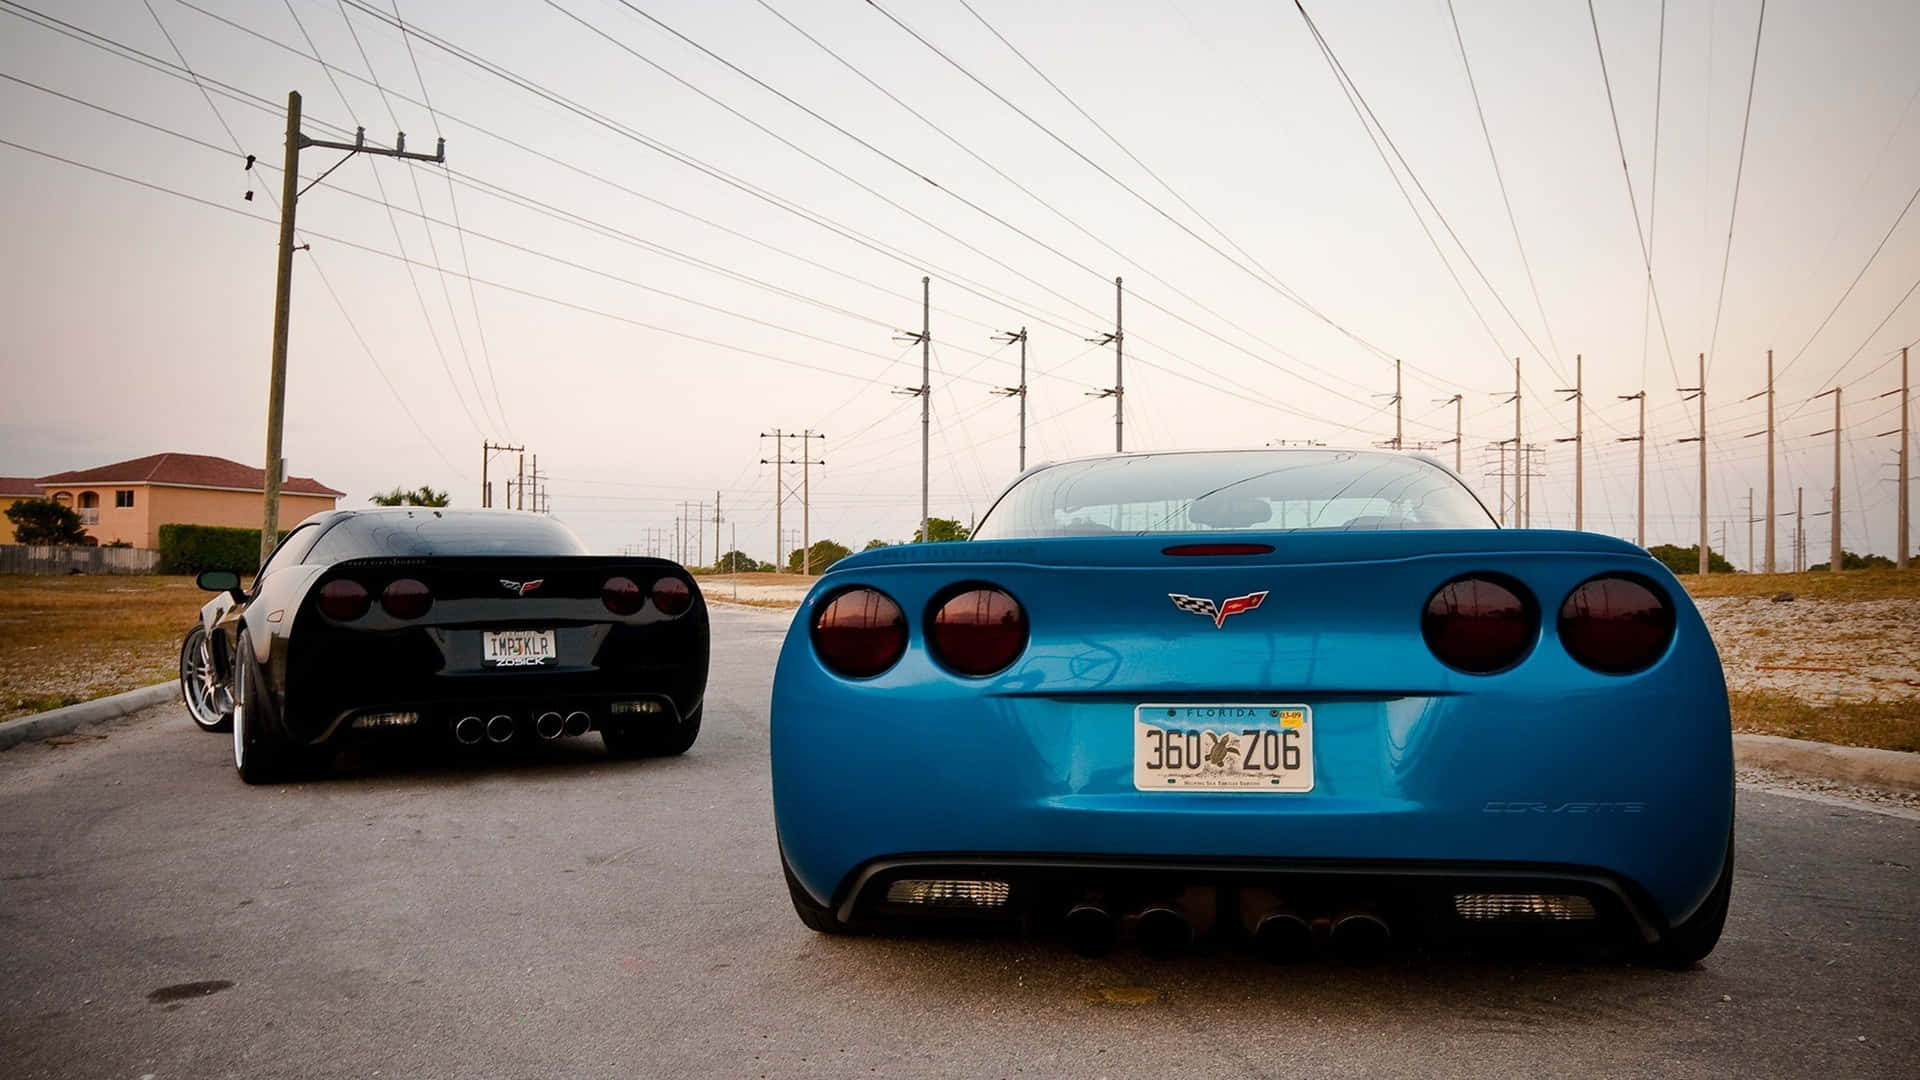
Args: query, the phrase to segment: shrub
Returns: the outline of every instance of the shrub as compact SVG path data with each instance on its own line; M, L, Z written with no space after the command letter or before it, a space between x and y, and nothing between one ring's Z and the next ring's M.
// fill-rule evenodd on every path
M156 571L163 574L196 574L209 570L226 570L249 575L259 568L260 530L226 527L183 524L162 524L158 533L159 563Z

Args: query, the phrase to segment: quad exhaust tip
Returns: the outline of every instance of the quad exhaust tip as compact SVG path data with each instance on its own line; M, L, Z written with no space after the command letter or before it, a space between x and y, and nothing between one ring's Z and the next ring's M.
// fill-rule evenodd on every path
M563 734L565 727L565 721L560 713L555 711L548 711L538 715L534 722L534 729L537 736L544 740L551 740L559 738Z
M1352 966L1363 967L1377 963L1385 953L1391 939L1391 933L1386 922L1377 916L1362 911L1339 916L1333 923L1331 941L1334 953L1342 961Z
M503 714L494 716L487 721L485 728L485 732L487 739L496 744L504 744L511 740L515 733L515 725L513 719L509 716Z
M1194 937L1193 927L1179 909L1168 904L1154 904L1142 910L1139 914L1134 936L1142 952L1154 959L1169 959L1180 954L1192 944Z
M485 736L485 724L479 717L470 715L460 719L454 724L453 733L456 741L464 745L477 745Z
M566 716L563 729L565 734L569 736L578 736L586 734L591 725L591 717L586 711L575 710Z
M1113 948L1117 935L1114 917L1100 903L1084 900L1070 909L1064 919L1064 934L1069 947L1079 955L1092 958L1105 955Z
M1306 955L1311 947L1312 935L1310 924L1300 915L1290 912L1278 912L1261 917L1253 932L1254 948L1257 954L1275 964L1294 962Z

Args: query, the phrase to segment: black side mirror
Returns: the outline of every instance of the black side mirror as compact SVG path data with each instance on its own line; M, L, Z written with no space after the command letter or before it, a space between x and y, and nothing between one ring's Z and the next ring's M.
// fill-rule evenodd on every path
M236 572L221 570L208 570L197 574L196 583L201 590L213 592L230 592L238 590L240 585L240 577Z

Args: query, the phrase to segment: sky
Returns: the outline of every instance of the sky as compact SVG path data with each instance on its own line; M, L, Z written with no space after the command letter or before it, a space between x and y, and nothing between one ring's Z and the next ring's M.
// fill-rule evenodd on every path
M1584 528L1634 538L1637 401L1645 390L1647 542L1691 544L1699 537L1698 406L1682 392L1706 374L1709 520L1714 545L1748 567L1748 490L1764 516L1767 350L1776 368L1778 565L1788 568L1796 495L1803 490L1809 563L1825 561L1833 456L1833 398L1841 387L1842 528L1845 547L1891 554L1894 534L1900 347L1920 340L1920 4L1875 2L1012 0L0 0L0 475L34 475L176 450L258 463L263 453L287 91L303 95L303 133L419 152L446 138L445 165L307 148L300 159L284 450L291 470L347 491L344 504L427 483L451 491L455 505L477 505L484 442L536 454L552 510L599 551L668 551L678 518L703 527L688 558L775 553L776 481L784 530L854 547L912 536L920 518L922 277L930 297L930 509L973 522L1018 472L1020 348L995 336L1027 330L1028 463L1113 450L1116 286L1122 326L1125 450L1259 446L1284 440L1366 447L1394 437L1453 463L1457 394L1462 474L1491 507L1507 480L1495 442L1513 437L1516 357L1523 436L1531 455L1532 527L1573 528L1576 444L1584 472ZM497 485L520 454L491 457Z

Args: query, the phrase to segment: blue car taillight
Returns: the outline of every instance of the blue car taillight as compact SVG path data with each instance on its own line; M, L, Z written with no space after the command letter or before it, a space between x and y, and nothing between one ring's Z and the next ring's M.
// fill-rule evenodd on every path
M817 656L828 669L847 678L870 678L888 670L904 655L909 637L905 615L899 605L886 594L868 587L854 587L833 595L817 608L811 627L811 639Z
M1455 670L1478 675L1494 674L1512 668L1527 656L1538 634L1539 611L1530 593L1518 582L1500 575L1473 573L1447 582L1430 597L1422 617L1422 634L1433 655Z
M1006 669L1025 650L1030 633L1026 613L1017 600L1003 589L985 585L970 585L951 590L932 607L927 633L930 650L938 661L958 674L970 677L985 677Z
M1675 612L1669 599L1652 583L1631 575L1605 575L1588 580L1573 590L1560 607L1557 633L1571 656L1587 668L1607 674L1631 674L1649 667L1667 650L1675 631Z

